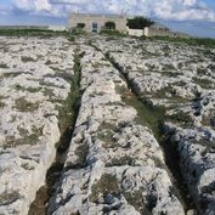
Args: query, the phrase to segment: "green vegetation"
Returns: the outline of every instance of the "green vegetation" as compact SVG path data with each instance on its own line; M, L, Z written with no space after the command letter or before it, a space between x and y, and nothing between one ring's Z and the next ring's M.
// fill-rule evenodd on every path
M25 133L26 134L23 134L22 138L18 139L14 139L16 138L13 136L7 136L4 144L3 145L4 148L11 148L23 145L34 145L38 143L39 139L39 135L40 136L37 132L35 133L29 134L29 135Z
M78 157L77 161L75 165L75 167L83 167L85 164L87 156L89 151L89 147L87 143L82 143L84 144L81 144L76 148L75 153Z
M194 46L200 46L202 45L206 47L211 48L215 46L215 39L207 38L196 38L192 37L188 38L182 37L177 37L161 36L157 36L148 38L150 40L159 40L163 41L176 43L179 44L184 44Z
M15 89L18 90L23 91L27 91L33 93L41 91L42 87L24 87L18 84L16 86L15 84Z
M93 184L91 188L91 192L92 192L89 198L91 202L97 203L99 198L99 194L102 193L104 198L108 195L106 194L118 195L120 192L120 190L116 176L109 174L105 174L101 176L100 180Z
M144 198L142 192L143 192L140 188L140 190L132 192L126 192L125 191L124 196L127 202L131 205L138 211L139 211L141 215L152 215L152 214L147 208L147 206L145 202L144 203Z
M21 58L22 62L26 63L29 62L35 62L35 61L32 57L26 56L22 56Z
M111 30L109 29L104 29L100 31L100 34L103 35L112 36L121 37L125 37L126 35L116 30L112 29Z
M3 78L9 78L18 76L24 73L22 72L9 72L7 73L3 73L0 77Z
M104 26L106 28L104 29L115 30L116 28L116 24L114 22L110 21L106 22Z
M38 143L39 141L39 137L42 135L43 127L39 128L34 127L32 128L32 132L30 135L26 129L19 127L18 126L19 135L22 137L18 139L15 139L15 136L7 136L5 142L3 146L5 148L10 148L19 146L24 145L34 145Z
M54 98L55 94L54 94L52 89L48 88L44 88L43 92L44 96L46 96L51 100L53 96Z
M115 146L115 144L113 140L113 136L116 131L117 131L117 127L114 125L109 123L103 122L100 126L98 130L99 130L98 134L98 138L104 142L106 143L102 146L106 148L111 148Z
M0 36L29 36L27 37L36 36L40 36L46 38L47 36L47 38L55 36L61 36L59 35L66 36L68 33L65 31L56 31L45 29L0 29Z
M127 26L131 29L145 29L143 28L148 27L152 25L153 24L155 23L151 20L147 18L139 16L129 19L128 20Z
M0 68L5 69L10 68L7 66L8 65L4 63L0 63Z
M0 96L0 108L2 108L6 106L5 102L1 101L5 99L5 97L4 96Z
M124 156L120 158L112 158L111 161L106 164L107 167L116 166L122 166L124 165L135 166L135 162L136 162L134 158L132 158L129 156Z
M213 82L211 80L207 79L202 79L195 77L193 77L193 79L194 83L195 83L201 86L202 88L207 89L211 89L213 86Z
M33 126L32 131L34 133L28 134L28 131L26 129L19 127L17 128L19 132L22 137L21 139L14 140L13 142L14 146L23 145L29 144L30 145L34 145L38 143L39 139L40 136L42 135L43 127L39 128L34 127Z
M191 125L193 124L193 120L189 114L187 113L182 112L184 111L179 111L167 117L170 119L170 120L176 123L178 123L184 125Z
M123 74L128 86L129 87L127 88L125 86L120 87L119 85L116 89L117 91L121 96L122 100L126 105L131 106L135 108L137 112L137 115L136 122L140 124L149 126L153 131L156 137L160 136L160 131L158 127L158 122L164 120L165 112L165 108L163 107L153 106L146 98L142 98L138 93L134 91L132 84L127 76L127 74L124 74L120 66L115 62L113 58L110 57L108 53L107 52L106 57L109 59L113 66ZM134 92L129 92L129 88L133 90L133 91Z
M15 109L16 107L19 111L24 112L31 112L37 110L39 108L39 104L38 102L34 103L32 103L28 101L23 97L16 99L15 102Z
M80 63L80 59L84 53L78 54L78 50L76 50L76 54L74 60L74 66L73 68L74 74L71 80L70 78L71 87L70 92L66 100L63 104L63 106L57 107L57 108L59 112L58 116L59 118L59 123L58 125L60 129L62 135L60 140L58 144L57 143L58 150L57 148L58 153L62 153L66 151L70 143L73 129L73 127L74 127L78 112L79 112L80 102L82 92L81 92L80 88L81 70ZM48 96L52 96L51 91L45 89L44 94L45 92Z
M85 28L85 23L77 23L77 24L76 28L83 29Z
M4 102L0 101L0 108L2 108L6 106L6 104Z

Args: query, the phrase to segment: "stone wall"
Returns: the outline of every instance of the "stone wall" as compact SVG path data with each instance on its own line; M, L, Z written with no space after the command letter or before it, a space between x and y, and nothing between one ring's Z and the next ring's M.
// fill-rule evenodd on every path
M177 36L177 33L170 31L167 30L154 28L146 27L144 30L144 35L148 37L157 36Z
M85 28L83 29L87 32L92 32L92 23L97 23L98 25L98 31L100 31L105 24L105 23L109 21L114 22L116 26L116 30L120 31L121 32L126 32L126 27L127 21L126 17L122 16L112 15L101 15L83 14L73 13L69 16L68 27L70 29L76 27L78 23L85 23Z
M127 28L128 32L128 34L132 36L136 36L139 37L144 35L144 30L142 29L133 29Z

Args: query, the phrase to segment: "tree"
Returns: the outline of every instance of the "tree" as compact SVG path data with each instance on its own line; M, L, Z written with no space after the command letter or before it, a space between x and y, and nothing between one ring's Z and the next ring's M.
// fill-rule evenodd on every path
M128 20L127 26L131 29L142 29L146 27L150 27L153 23L154 25L154 21L151 20L147 18L139 16L129 19Z
M111 30L115 30L116 28L116 26L114 22L110 21L109 21L105 23L105 29Z
M85 23L77 23L77 24L76 28L83 29L85 27Z

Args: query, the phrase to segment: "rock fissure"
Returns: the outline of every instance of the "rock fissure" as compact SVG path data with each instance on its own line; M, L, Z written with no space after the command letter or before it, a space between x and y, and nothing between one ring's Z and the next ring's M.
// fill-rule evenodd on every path
M159 146L150 129L140 120L139 113L132 104L134 97L128 89L125 81L120 73L112 65L99 50L82 43L81 48L85 53L81 61L82 74L81 87L84 91L81 101L80 113L77 119L73 136L66 158L64 166L64 170L56 191L50 203L48 210L48 214L58 215L67 213L88 215L112 213L121 214L143 215L150 214L157 215L161 213L166 214L179 213L177 214L184 215L184 212L180 202L172 190L172 184L165 168L163 154ZM125 99L132 99L131 103L125 102ZM135 100L137 107L141 104Z
M165 134L162 130L163 123L165 119L165 111L164 107L154 106L146 101L148 100L142 96L140 96L138 90L136 90L136 86L132 79L130 79L127 72L111 57L109 51L105 53L106 58L110 61L114 68L118 70L123 77L127 84L128 88L131 92L129 98L123 95L123 101L128 104L132 105L138 111L139 115L138 114L139 119L152 129L153 133L157 140L163 150L165 158L165 162L168 168L168 171L174 186L173 191L183 204L185 211L195 208L195 207L186 182L181 172L179 154L174 146L171 142L171 136ZM98 51L100 49L97 47Z
M81 96L82 92L80 88L81 75L80 58L80 54L78 48L76 48L74 56L74 63L73 70L74 74L70 80L71 87L70 92L63 106L64 107L59 107L59 121L58 125L61 132L61 136L59 141L56 145L56 157L55 161L52 165L47 172L46 177L46 184L38 191L35 199L31 205L28 214L31 215L46 215L49 202L51 198L56 191L56 185L62 175L63 169L64 164L68 148L70 144L72 137L76 121L79 113ZM66 198L69 199L70 197Z

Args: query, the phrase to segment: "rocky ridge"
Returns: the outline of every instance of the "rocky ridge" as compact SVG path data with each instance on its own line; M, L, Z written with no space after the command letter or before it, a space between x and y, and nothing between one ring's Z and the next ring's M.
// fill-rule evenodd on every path
M56 144L59 140L61 135L58 124L59 122L59 107L63 107L63 103L66 99L70 91L70 84L67 79L73 77L73 47L69 45L66 39L57 38L57 41L53 39L13 39L1 38L0 57L0 83L1 87L0 96L0 182L0 214L10 215L15 214L23 215L28 213L29 206L34 199L37 191L45 182L46 173L55 158Z
M47 170L55 161L56 150L61 152L60 165L64 166L59 180L55 186L55 191L48 205L48 211L41 214L60 215L83 214L142 214L146 215L195 214L194 206L188 203L191 195L200 215L215 215L214 200L214 123L215 119L214 110L215 105L214 90L214 50L203 47L195 47L158 41L141 40L127 37L118 39L109 37L94 36L90 38L78 38L74 44L63 38L44 39L34 38L26 38L15 39L1 38L0 47L0 81L1 85L0 100L0 185L0 214L29 215L29 205L34 201L36 193L45 183ZM64 107L80 105L77 115L77 120L69 123L74 123L74 130L65 132L65 126L73 115L72 110ZM72 138L68 149L58 143L67 132L71 131ZM77 84L82 95L80 104L74 104L77 91L72 87ZM180 179L173 172L182 170L183 180L181 186L176 186ZM167 162L178 163L179 169L173 170ZM190 189L184 193L189 197L183 197L179 191L183 187ZM166 148L171 148L170 153L166 153ZM77 68L77 57L81 67ZM41 215L36 210L34 214Z
M152 133L147 127L137 123L135 120L137 113L133 107L127 105L122 101L120 91L127 91L127 96L134 96L127 89L126 83L120 76L119 72L112 67L111 63L107 61L102 53L88 46L80 46L83 57L81 60L81 69L82 73L81 88L84 92L82 96L80 110L73 136L68 152L61 181L56 185L57 189L56 195L52 198L48 214L100 214L174 214L172 213L184 214L183 208L180 202L176 196L172 184L165 168L163 154L157 142Z
M166 110L166 114L165 123L163 127L165 135L168 135L171 141L172 147L176 147L179 155L181 170L198 209L200 210L200 214L214 214L214 166L215 162L213 149L215 141L214 122L215 93L214 65L213 61L214 57L214 50L208 50L203 47L193 47L177 44L179 45L158 41L141 41L134 39L117 40L103 39L97 39L94 44L106 54L119 68L127 77L137 94L143 101L155 106L163 106Z

